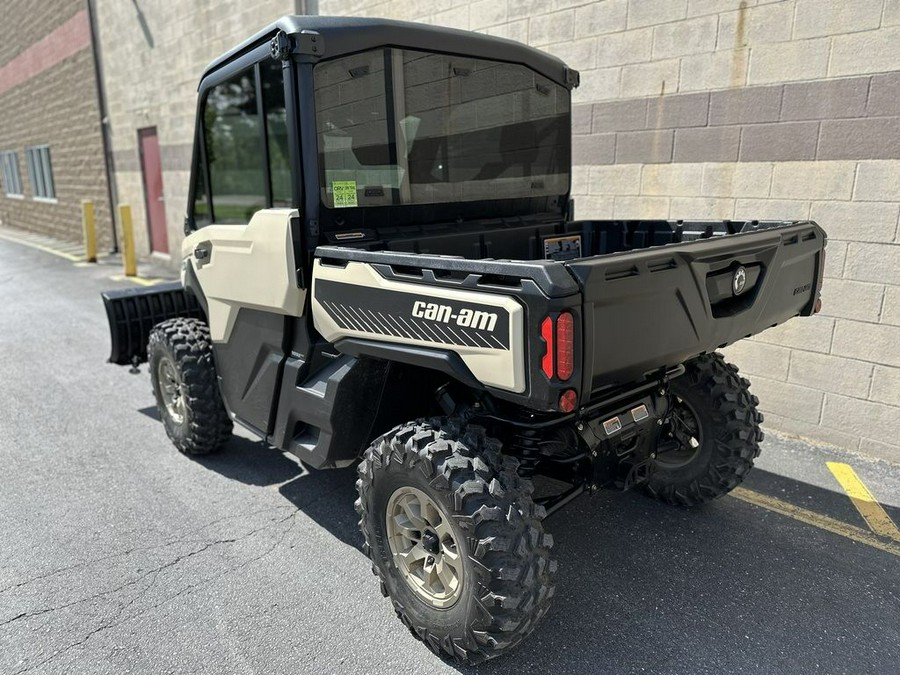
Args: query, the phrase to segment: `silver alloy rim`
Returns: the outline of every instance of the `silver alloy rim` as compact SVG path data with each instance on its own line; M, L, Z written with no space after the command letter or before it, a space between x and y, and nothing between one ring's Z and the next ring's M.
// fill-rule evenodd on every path
M160 390L164 405L169 415L176 424L182 424L184 420L184 399L181 380L177 370L169 358L163 356L158 363L157 373Z
M388 540L394 563L409 586L419 597L434 607L442 609L449 608L458 600L462 590L463 578L463 566L455 534L449 519L433 500L420 490L407 485L396 490L389 499L386 510L386 527Z

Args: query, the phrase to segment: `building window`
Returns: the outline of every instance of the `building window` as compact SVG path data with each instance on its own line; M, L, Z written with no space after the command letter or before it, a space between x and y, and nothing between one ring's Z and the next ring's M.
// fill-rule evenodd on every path
M18 163L18 157L16 151L2 151L0 154L0 169L2 169L3 183L5 194L9 197L22 197L23 195Z
M56 195L53 180L49 146L43 145L41 146L31 146L26 148L26 155L29 177L33 190L34 199L56 200Z

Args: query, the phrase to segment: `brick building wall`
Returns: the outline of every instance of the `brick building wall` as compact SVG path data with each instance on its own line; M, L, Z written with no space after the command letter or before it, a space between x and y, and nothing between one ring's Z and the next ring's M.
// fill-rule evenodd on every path
M0 151L15 151L22 190L21 198L7 197L8 185L0 187L0 224L24 229L71 241L82 241L80 200L89 198L95 202L99 250L110 249L112 242L111 221L89 23L85 3L80 0L36 0L26 3L16 0L1 0L0 5L0 121ZM29 175L26 159L26 146L49 145L56 200L35 199L35 187Z
M181 261L179 252L187 203L198 85L201 74L210 61L281 16L301 11L303 3L296 0L242 0L175 2L96 0L98 29L107 98L118 200L132 206L137 251L141 256L150 253L150 241L145 209L145 196L138 142L138 130L156 127L161 155L168 245L174 265Z
M582 72L582 86L574 94L574 193L578 217L613 218L815 218L830 234L823 315L790 322L725 350L752 379L770 428L900 461L900 0L394 0L320 0L320 13L379 16L440 24L513 38L554 53Z

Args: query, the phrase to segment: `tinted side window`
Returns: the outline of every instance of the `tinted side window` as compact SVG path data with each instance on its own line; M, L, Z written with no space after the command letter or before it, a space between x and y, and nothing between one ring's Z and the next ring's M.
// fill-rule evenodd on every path
M205 146L210 178L214 220L218 223L247 223L256 211L265 207L265 170L261 143L262 127L257 105L254 70L248 69L211 89L207 97L204 113Z
M262 94L266 120L266 129L269 159L269 168L272 192L272 207L290 207L292 199L290 165L282 65L281 62L268 59L260 64L261 72Z
M205 168L202 163L202 159L198 157L193 171L194 187L194 202L193 215L194 223L197 227L201 227L212 222L207 199L206 177Z

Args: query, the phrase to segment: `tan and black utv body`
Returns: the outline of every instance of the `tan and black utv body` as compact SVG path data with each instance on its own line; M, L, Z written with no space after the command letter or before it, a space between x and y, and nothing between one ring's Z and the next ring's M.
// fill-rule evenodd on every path
M160 414L173 444L188 455L214 451L228 440L234 420L271 444L318 468L357 464L360 524L375 571L401 620L436 653L471 663L503 653L524 638L548 610L556 567L542 520L586 490L635 488L666 503L688 506L722 496L741 482L759 452L761 416L746 381L714 350L792 318L818 312L826 236L810 221L622 221L574 219L571 200L571 92L580 76L558 59L515 42L463 31L382 20L298 16L283 18L210 64L200 82L181 284L105 293L115 364L148 362Z

